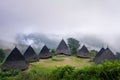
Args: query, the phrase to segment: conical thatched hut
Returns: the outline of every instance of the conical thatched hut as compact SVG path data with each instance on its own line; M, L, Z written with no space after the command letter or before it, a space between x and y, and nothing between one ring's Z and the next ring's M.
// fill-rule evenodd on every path
M90 58L90 54L86 46L84 44L83 46L79 51L77 54L77 57L86 58Z
M71 55L70 50L64 40L62 39L56 50L56 53L54 54L62 54L67 55Z
M101 63L105 61L109 61L116 60L117 59L113 52L108 48L106 48L104 52L98 57L97 61L94 62L97 64Z
M51 53L46 45L44 45L39 54L39 58L45 59L50 58L52 57L52 53Z
M15 47L12 52L8 55L3 64L1 68L3 70L15 69L24 70L28 68L29 64L26 62L24 57L16 47Z
M26 51L25 50L24 56L27 62L34 62L39 61L39 59L37 55L31 46L29 46Z
M96 64L99 59L99 56L106 50L103 48L101 48L101 49L96 55L93 60Z

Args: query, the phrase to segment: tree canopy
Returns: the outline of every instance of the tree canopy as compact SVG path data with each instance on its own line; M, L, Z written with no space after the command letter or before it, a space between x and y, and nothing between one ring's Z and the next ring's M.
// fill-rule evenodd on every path
M72 54L76 54L78 49L80 46L80 44L78 40L74 38L68 38L67 41L68 41L68 45L70 49Z

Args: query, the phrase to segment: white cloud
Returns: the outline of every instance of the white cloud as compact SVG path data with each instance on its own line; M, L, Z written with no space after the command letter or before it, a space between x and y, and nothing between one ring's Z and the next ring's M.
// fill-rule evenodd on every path
M120 34L120 22L119 24L120 18L120 4L119 6L120 1L118 0L1 0L0 3L0 35L2 39L7 39L12 41L16 35L16 34L21 33L27 33L25 34L34 33L39 33L52 34L56 34L62 37L64 35L71 35L79 33L80 34L93 35L98 36L102 39L112 44L116 45L116 42Z

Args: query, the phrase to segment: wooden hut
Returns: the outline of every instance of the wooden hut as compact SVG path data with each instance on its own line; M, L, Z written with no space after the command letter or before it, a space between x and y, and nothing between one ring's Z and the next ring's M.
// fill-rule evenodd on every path
M106 48L104 52L103 50L103 54L102 52L100 56L98 56L97 60L93 61L97 64L99 64L105 61L112 61L117 59L113 52L108 48Z
M52 53L51 53L46 45L44 45L39 54L39 58L44 59L51 58L52 57Z
M29 46L26 51L25 50L24 56L27 62L34 62L39 61L38 55L37 55L31 46Z
M56 56L58 54L71 55L69 47L67 45L63 39L62 39L58 46L56 50L56 54L55 52Z
M100 49L100 50L95 56L93 60L96 64L99 59L99 56L106 50L103 48Z
M77 54L77 57L86 58L90 58L90 54L86 46L84 44Z
M11 51L11 52L6 58L1 68L2 70L6 70L15 69L23 70L27 69L29 65L26 61L24 57L16 47Z

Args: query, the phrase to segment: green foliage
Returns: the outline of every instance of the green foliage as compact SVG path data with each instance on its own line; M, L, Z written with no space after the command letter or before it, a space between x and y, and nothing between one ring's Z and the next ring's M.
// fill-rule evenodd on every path
M63 67L59 67L56 69L52 71L51 76L51 80L71 80L72 73L73 73L75 68L70 66L65 66Z
M9 77L18 75L20 72L19 70L11 70L7 71L1 71L0 74L0 78Z
M82 69L75 69L75 68L70 66L60 67L55 70L51 73L51 78L48 79L53 80L119 80L120 78L120 61L115 61L111 62L104 62L103 64L95 65L94 65L90 67L85 67Z
M97 51L93 50L92 51L91 49L90 54L92 58L96 56L95 55L97 54Z
M69 66L68 65L63 67L58 67L51 72L47 73L47 72L45 73L40 71L36 69L33 69L29 71L21 72L17 71L13 71L1 72L0 75L1 76L0 79L3 80L120 80L120 61L109 61L111 62L107 61L109 62L105 62L101 64L97 65L93 64L95 65L89 67L85 67L81 69L75 69L75 67ZM16 76L11 78L10 78L11 76Z
M33 69L31 70L26 72L22 72L18 75L16 76L16 80L49 80L49 76L50 72L49 73L45 72L47 73L42 72L37 69Z
M0 49L0 63L4 60L5 56L5 54L3 50L4 49Z
M79 41L73 38L69 38L67 39L68 43L68 44L70 48L72 54L76 54L78 49L80 46L80 45Z
M51 53L55 53L55 49L51 49L50 53L51 51Z
M77 49L73 48L71 51L72 54L77 54L78 53Z
M91 49L90 54L91 61L93 61L93 59L97 53L97 51L93 50L92 51Z
M24 73L19 74L16 78L16 80L46 80L44 79L43 79L39 73L34 73L36 74L30 73L22 72Z
M73 80L77 79L78 80L119 80L120 78L120 61L114 61L112 62L106 62L102 64L99 65L95 65L88 68L87 67L80 70L77 70L74 74L74 78L73 76L74 79Z

